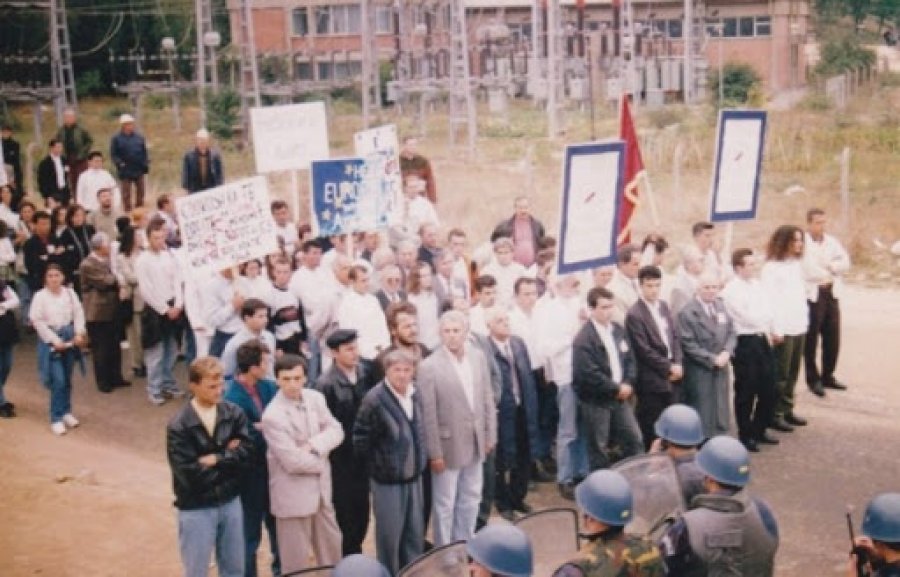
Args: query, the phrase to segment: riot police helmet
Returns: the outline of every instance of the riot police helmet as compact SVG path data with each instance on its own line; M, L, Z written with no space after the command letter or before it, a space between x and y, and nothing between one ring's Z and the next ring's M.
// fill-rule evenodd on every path
M576 487L575 494L577 504L589 516L611 527L622 527L628 524L633 516L633 498L630 486L626 478L620 472L609 470L599 470L592 473Z
M469 540L466 546L467 551L472 560L497 575L508 577L531 577L533 570L533 552L529 538L522 530L514 526L497 524L484 527Z
M696 410L684 404L673 404L664 410L655 423L654 429L657 436L673 444L686 447L699 445L704 438L701 420Z
M698 453L695 461L700 470L707 476L721 484L736 487L743 487L750 481L750 458L747 450L742 443L732 437L721 435L713 438L703 445Z

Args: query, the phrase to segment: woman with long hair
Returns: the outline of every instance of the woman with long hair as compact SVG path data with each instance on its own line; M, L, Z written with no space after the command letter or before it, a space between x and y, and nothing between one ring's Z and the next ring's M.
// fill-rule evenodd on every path
M58 436L65 434L68 428L76 428L80 422L72 413L71 401L72 373L77 362L84 372L84 363L81 350L87 346L84 310L76 292L64 285L65 276L61 266L53 262L46 267L44 287L35 294L31 304L30 318L38 334L38 366L41 382L50 392L50 415L51 431Z
M65 227L62 232L57 234L54 244L65 248L60 261L67 278L73 285L76 292L80 295L80 282L78 270L81 263L91 252L90 241L95 231L93 226L86 223L86 212L80 205L74 204L67 208L65 220Z
M771 236L767 249L767 261L761 271L761 281L767 292L774 309L773 332L774 353L776 358L776 393L777 397L772 428L789 433L795 426L807 425L806 420L794 413L795 399L795 388L804 350L805 337L808 326L808 311L804 273L802 263L804 248L804 233L799 227L792 225L782 225Z

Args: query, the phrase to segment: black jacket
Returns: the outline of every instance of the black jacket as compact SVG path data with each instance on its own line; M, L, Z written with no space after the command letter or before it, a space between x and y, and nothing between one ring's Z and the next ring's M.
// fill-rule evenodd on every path
M167 455L172 472L176 508L186 510L214 507L228 502L239 494L241 478L253 458L254 444L249 434L247 417L239 407L229 402L220 402L217 406L216 421L213 438L209 435L191 404L187 402L172 419L167 426ZM216 454L217 464L206 468L198 463L199 458L209 454ZM231 449L227 446L234 440L238 441L237 447Z
M197 192L222 185L224 181L221 156L217 151L209 149L208 154L208 174L205 184L202 180L200 172L200 154L199 150L195 148L185 154L183 159L182 176L182 187L190 193Z
M57 184L57 177L53 161L48 154L38 165L38 188L41 195L44 199L52 197L64 202L67 201L70 195L67 183L63 188L59 188ZM65 157L60 157L63 167L67 166ZM63 179L68 182L67 174Z
M385 484L396 484L417 481L426 466L426 451L422 401L418 391L413 394L413 420L408 418L393 393L387 389L387 382L383 381L366 394L358 412L353 432L353 444L356 457L366 462L370 477L377 482Z
M585 322L573 341L573 388L580 401L594 405L607 405L616 402L620 383L613 381L608 354L618 354L622 369L622 382L634 385L636 377L636 364L624 331L618 324L613 323L613 339L620 350L614 351L607 351L591 320Z
M365 474L361 462L355 459L353 451L353 431L356 419L362 400L370 388L365 372L360 364L356 369L357 380L354 385L337 366L333 364L329 371L319 377L314 388L322 393L333 416L340 422L344 432L344 441L330 453L329 457L332 467L333 478L337 479L344 472L351 473L355 472Z
M20 190L24 188L21 160L20 144L12 138L2 139L3 163L13 166L13 173L16 183L16 187Z

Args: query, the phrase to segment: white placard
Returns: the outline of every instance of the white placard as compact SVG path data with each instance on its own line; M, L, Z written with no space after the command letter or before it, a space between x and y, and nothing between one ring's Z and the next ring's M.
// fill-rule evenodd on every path
M217 271L232 267L249 260L262 258L278 250L275 225L270 208L270 201L266 179L260 175L176 199L175 206L182 237L181 260L194 277L204 276L210 271Z
M308 169L312 160L321 160L330 158L326 110L324 102L315 102L258 108L252 108L250 112L253 141L257 172L262 173L291 170Z
M722 222L751 219L755 218L765 134L766 116L765 111L733 111L729 110L720 112L717 151L714 168L710 208L710 220L714 222Z
M400 211L402 204L403 185L400 167L400 148L397 130L395 125L387 125L358 132L354 135L355 156L365 159L368 169L379 175L380 181L378 185L379 210L387 214L389 225L397 224L401 219L402 215Z

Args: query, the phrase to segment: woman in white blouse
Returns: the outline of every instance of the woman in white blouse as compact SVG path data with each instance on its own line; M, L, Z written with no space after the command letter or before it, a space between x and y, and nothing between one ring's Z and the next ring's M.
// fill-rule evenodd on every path
M270 303L273 286L266 272L263 268L261 260L254 259L244 263L241 267L241 271L242 276L239 283L241 295L245 298L256 298L268 304Z
M80 423L72 413L71 404L72 373L76 362L85 370L80 350L87 344L83 306L74 291L63 284L65 279L62 269L59 265L52 263L47 266L44 288L35 294L31 302L30 317L39 338L38 345L38 367L42 383L50 392L50 413L51 431L57 435L66 434L66 427L75 428Z

